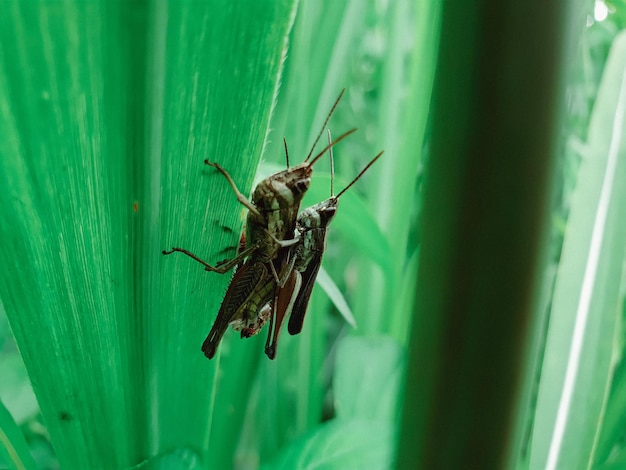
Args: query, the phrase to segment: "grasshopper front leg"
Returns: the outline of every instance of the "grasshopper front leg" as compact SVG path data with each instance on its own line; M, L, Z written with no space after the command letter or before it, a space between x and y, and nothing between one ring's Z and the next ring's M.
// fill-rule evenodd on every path
M272 239L274 243L276 243L279 247L284 248L290 247L297 244L300 240L300 238L299 234L295 234L294 238L293 239L281 240L277 239L268 229L264 229L265 233Z
M240 252L237 256L229 260L219 263L215 266L211 265L186 249L175 247L168 251L164 250L162 252L163 255L169 255L175 252L181 253L193 259L204 266L206 271L217 272L215 273L223 274L229 271L248 256L258 249L258 246L254 245Z
M204 159L204 163L215 168L223 174L228 181L232 188L235 194L238 201L243 205L251 212L263 220L264 218L258 210L255 205L246 198L238 189L236 185L231 177L227 171L218 164Z

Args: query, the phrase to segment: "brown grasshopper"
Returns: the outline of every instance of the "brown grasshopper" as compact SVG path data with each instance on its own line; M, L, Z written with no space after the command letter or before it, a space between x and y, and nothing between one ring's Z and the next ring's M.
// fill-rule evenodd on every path
M330 152L331 168L331 197L302 211L297 219L296 230L296 238L298 242L290 249L292 260L288 265L293 269L283 274L284 286L280 288L274 300L273 305L266 306L262 312L267 309L275 309L274 321L270 323L270 328L265 350L267 356L271 359L275 358L279 334L284 318L289 315L288 331L292 336L301 333L304 319L313 287L320 267L323 254L325 250L328 227L335 215L338 207L339 198L358 180L383 153L382 151L372 159L358 175L335 197L333 189L334 171L332 148ZM328 131L328 138L330 143L330 131ZM272 338L270 343L270 334Z
M301 164L277 173L260 182L256 187L250 201L239 190L227 171L216 163L205 160L205 164L212 166L222 173L231 186L239 202L249 210L246 223L246 247L231 259L212 266L186 249L175 247L168 251L162 251L165 256L179 251L205 266L205 270L223 274L235 267L239 266L229 286L213 326L202 347L203 352L209 359L213 357L219 343L229 324L242 332L242 336L249 336L260 328L263 322L259 309L273 298L277 284L283 284L277 273L284 271L290 246L296 243L295 232L296 219L303 196L310 184L310 179L314 164L326 151L357 129L350 130L331 143L311 160L311 155L326 125L345 90L342 91L330 111L307 157ZM286 156L288 161L288 151L285 143Z

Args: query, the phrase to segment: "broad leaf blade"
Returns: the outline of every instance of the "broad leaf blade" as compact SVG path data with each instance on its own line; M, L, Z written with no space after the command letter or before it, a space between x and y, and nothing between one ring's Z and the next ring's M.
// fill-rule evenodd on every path
M215 462L231 464L241 420L222 410L211 411L211 398L218 361L208 362L199 350L220 302L229 276L212 276L185 259L163 258L160 251L174 244L185 246L214 262L228 256L228 245L236 244L243 211L222 179L202 165L206 157L226 166L245 193L262 152L296 1L284 0L270 4L218 2L207 3L133 2L7 2L0 18L0 158L0 230L2 234L0 294L34 388L61 466L69 468L127 468L165 450L191 447L207 454L210 424L213 419ZM236 377L237 365L252 363L232 353L232 373L221 375L221 383L238 382L237 393L222 401L218 393L215 402L232 404L238 417L242 416L252 377Z

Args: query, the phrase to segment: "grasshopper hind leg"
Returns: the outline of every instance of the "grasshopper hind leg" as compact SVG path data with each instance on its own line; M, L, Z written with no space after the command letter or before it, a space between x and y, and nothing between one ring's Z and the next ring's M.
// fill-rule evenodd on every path
M193 253L183 248L174 247L170 250L163 250L162 255L169 255L178 252L183 254L191 258L204 266L206 271L217 272L215 273L223 274L227 272L244 260L248 256L258 248L254 245L242 251L238 255L231 259L219 263L214 267Z
M203 343L202 347L202 351L208 359L212 359L216 352L218 346L224 334L228 327L228 324L215 324L211 331Z

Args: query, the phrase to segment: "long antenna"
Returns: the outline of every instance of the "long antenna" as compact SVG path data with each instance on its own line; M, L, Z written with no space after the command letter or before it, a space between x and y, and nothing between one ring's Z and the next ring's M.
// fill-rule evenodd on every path
M357 130L358 129L354 128L350 130L339 136L335 141L328 145L318 154L312 159L308 166L310 167L327 151L339 142Z
M357 176L334 198L337 199L344 193L363 175L370 167L384 152L385 151L381 151L380 153L373 158Z
M343 95L345 91L345 87L344 87L337 98L326 118L321 129L314 142L309 153L304 161L308 161L312 154L314 149L318 142L330 118L337 106Z
M331 198L334 197L334 168L333 151L332 146L329 150L330 166L331 177L330 182L330 188ZM327 131L328 137L328 141L329 147L331 144L331 133L329 129Z
M288 151L286 139L284 138L283 137L285 151L286 161L286 166L288 170L290 167Z

